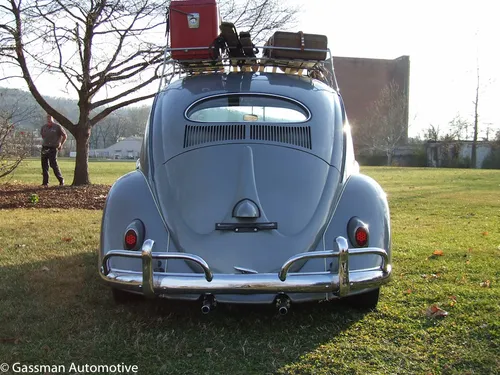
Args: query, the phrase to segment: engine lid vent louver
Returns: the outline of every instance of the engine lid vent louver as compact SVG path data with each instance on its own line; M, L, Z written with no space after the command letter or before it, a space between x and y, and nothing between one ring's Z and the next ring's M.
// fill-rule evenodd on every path
M245 139L245 125L220 125L200 126L186 125L184 137L184 148L190 147L206 143L218 142L230 140L240 140Z
M247 125L186 125L185 130L183 147L187 148L207 143L211 143L227 141L242 140L246 139L264 141L295 145L303 148L312 149L311 132L310 126L287 126L265 125L250 125L248 135L247 132Z
M262 140L290 144L305 148L312 149L311 140L311 131L309 126L294 127L290 126L255 125L251 125L250 130L250 139L255 140Z

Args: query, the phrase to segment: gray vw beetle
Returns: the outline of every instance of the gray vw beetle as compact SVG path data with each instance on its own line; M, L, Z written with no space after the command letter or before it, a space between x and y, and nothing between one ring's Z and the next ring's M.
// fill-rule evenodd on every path
M293 303L345 298L357 307L374 308L378 303L380 286L389 281L391 274L390 217L386 194L374 180L360 173L354 154L349 125L333 71L330 54L329 69L322 61L308 62L303 70L294 60L288 67L271 59L249 59L225 68L221 61L210 73L176 64L166 85L161 87L153 104L137 169L117 180L109 192L103 215L100 245L99 274L112 289L115 298L121 300L132 294L171 299L200 300L202 313L209 313L218 303L275 304L280 314L285 314Z

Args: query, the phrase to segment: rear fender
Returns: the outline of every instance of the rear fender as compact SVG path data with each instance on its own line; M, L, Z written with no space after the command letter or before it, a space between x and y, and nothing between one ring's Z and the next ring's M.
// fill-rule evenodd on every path
M361 174L354 174L349 177L346 183L334 214L330 223L324 235L324 239L325 249L332 249L336 237L341 236L348 239L350 248L355 246L350 241L348 231L348 226L349 220L353 217L357 217L368 226L369 234L369 247L378 247L386 250L390 260L391 254L390 214L386 194L378 183L368 176ZM349 266L350 270L375 267L381 265L381 257L374 255L361 255L359 256L352 256L349 261ZM331 262L334 269L338 269L338 264L337 259L332 259Z
M154 251L158 252L169 251L169 233L156 204L146 179L141 171L135 170L118 179L109 191L102 217L99 257L99 266L105 254L111 250L124 250L124 237L126 229L134 220L140 220L144 225L144 239L152 238L155 242ZM126 270L141 271L141 263L140 259L121 258L115 257L111 261L111 268ZM154 264L155 268L165 268L165 260L160 264Z

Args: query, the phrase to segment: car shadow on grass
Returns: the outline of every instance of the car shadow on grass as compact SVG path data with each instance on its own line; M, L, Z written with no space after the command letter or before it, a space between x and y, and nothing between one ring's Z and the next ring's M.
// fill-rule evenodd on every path
M279 369L298 360L304 355L333 340L352 325L364 318L366 312L353 310L338 302L294 304L287 315L281 317L273 305L233 305L219 304L216 310L206 316L200 312L201 303L158 299L152 300L134 299L124 304L118 304L113 301L110 289L101 282L97 272L97 255L93 251L77 255L55 258L42 262L0 267L3 287L0 291L0 314L3 322L0 326L0 357L8 362L23 361L36 361L44 363L131 363L139 366L141 374L256 373L275 373Z

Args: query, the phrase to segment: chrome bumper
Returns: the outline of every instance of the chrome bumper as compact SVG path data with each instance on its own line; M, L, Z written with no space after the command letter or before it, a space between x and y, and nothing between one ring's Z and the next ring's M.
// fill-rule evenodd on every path
M103 258L100 273L104 280L115 285L120 288L138 291L149 297L161 294L244 294L311 293L332 293L340 297L346 296L352 291L373 288L377 287L389 281L391 274L391 268L387 252L379 248L359 248L349 249L347 241L344 237L337 237L335 241L337 250L300 253L287 260L283 265L279 273L245 274L214 274L207 263L200 257L193 254L172 252L162 253L152 253L154 241L149 239L144 242L140 252L135 251L115 250L109 251ZM339 258L338 272L289 273L289 269L294 263L315 258ZM193 262L200 266L204 273L165 273L159 274L153 272L153 260L167 260L169 259L179 259ZM349 256L371 254L379 255L382 259L382 265L372 269L349 271ZM108 262L113 257L142 258L142 272L124 271L114 271L109 267Z

